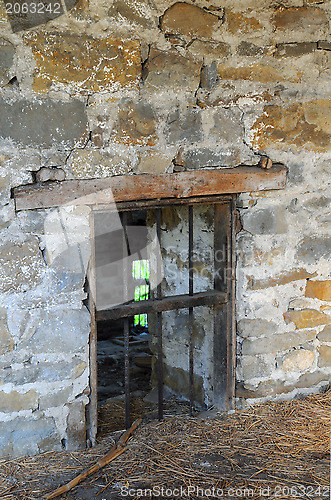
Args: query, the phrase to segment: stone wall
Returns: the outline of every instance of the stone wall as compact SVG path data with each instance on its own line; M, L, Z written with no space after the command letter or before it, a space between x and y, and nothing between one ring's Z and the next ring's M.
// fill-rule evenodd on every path
M1 455L15 455L65 447L71 449L85 444L85 406L88 401L88 353L89 315L82 301L85 297L83 287L89 251L86 243L89 231L88 213L81 208L15 213L11 187L51 178L84 179L123 174L160 173L189 169L258 164L261 153L289 168L287 188L281 192L251 193L240 195L238 202L243 228L238 235L237 259L238 379L237 397L250 402L266 398L291 397L320 389L329 383L331 375L330 284L330 107L330 5L328 1L300 0L271 1L229 0L178 2L167 0L80 0L69 13L30 29L19 30L19 23L10 23L2 3L0 7L0 300L1 432L5 442ZM67 241L62 231L73 236L72 250L66 250Z

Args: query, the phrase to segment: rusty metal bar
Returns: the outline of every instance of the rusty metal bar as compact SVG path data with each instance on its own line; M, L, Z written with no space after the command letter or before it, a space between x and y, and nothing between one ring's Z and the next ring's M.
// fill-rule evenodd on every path
M231 270L230 277L232 278L228 288L229 300L229 311L230 321L228 335L229 336L228 351L228 407L231 411L234 407L235 395L235 377L236 355L236 302L235 298L236 294L236 254L235 249L236 233L237 229L236 224L236 210L237 196L233 195L230 203L231 217L231 239L229 265Z
M158 346L158 358L157 362L158 382L158 416L159 420L163 420L163 346L162 323L162 312L157 312ZM157 299L160 300L162 299L161 279L161 263L159 259L157 259ZM162 212L160 207L156 211L156 221L157 239L161 247L161 218Z
M129 346L129 318L125 316L124 321L124 347L125 357L124 361L125 373L125 424L126 428L130 428L130 368L129 363L130 359ZM128 276L127 257L130 252L127 234L127 213L122 214L123 236L123 300L125 303L128 299Z
M193 325L194 321L193 312L193 308L192 305L189 309L189 387L190 409L190 416L193 416L194 398L194 356L193 333ZM190 204L188 208L189 212L188 216L189 222L189 247L188 251L189 255L189 296L193 297L194 289L193 248L193 206Z

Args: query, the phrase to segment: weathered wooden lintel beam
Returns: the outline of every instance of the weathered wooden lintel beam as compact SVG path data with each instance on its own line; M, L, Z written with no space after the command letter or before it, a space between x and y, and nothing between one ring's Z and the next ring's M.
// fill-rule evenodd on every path
M138 200L152 200L173 199L231 194L243 192L258 191L281 189L285 187L287 168L282 165L275 165L269 169L246 166L231 168L208 169L167 174L149 175L149 174L118 176L103 179L81 180L73 180L35 184L14 188L13 195L17 211L24 210L48 208L66 205L97 205Z

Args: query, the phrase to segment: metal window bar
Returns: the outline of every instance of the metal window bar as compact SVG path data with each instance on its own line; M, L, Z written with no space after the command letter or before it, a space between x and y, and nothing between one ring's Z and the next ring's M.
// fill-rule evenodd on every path
M194 320L193 311L192 305L189 309L189 388L190 410L190 416L193 416L194 400L194 356L193 333ZM188 215L189 223L189 248L188 252L189 278L189 296L193 296L194 290L194 280L193 257L193 206L189 205L188 209L189 211Z
M130 428L130 368L129 335L130 335L129 328L129 319L127 316L124 320L124 342L125 360L124 364L125 368L125 424L126 428ZM123 299L126 303L128 299L128 272L126 255L130 255L130 251L128 238L127 231L127 212L123 212L122 216L123 232L123 277Z
M157 282L156 297L145 301L127 302L128 294L128 284L127 280L128 274L126 258L123 259L124 301L127 303L97 312L97 320L103 320L124 318L125 370L125 419L126 427L130 426L130 385L129 362L129 318L136 314L147 314L153 312L157 313L157 363L158 385L158 417L160 421L163 417L163 345L162 322L162 312L172 310L189 309L189 393L190 415L193 415L194 405L194 344L193 340L194 318L194 307L203 306L214 306L215 312L221 307L228 304L230 295L226 287L220 287L216 279L214 289L206 292L194 293L194 269L193 265L194 235L194 223L193 204L189 204L188 209L189 241L188 256L189 276L188 295L179 295L162 298L161 275L161 263L158 258L156 272ZM129 243L127 233L127 213L124 209L122 213L123 235L123 246L126 255L130 255ZM156 209L156 230L159 243L161 245L161 237L162 207ZM216 207L223 204L215 204L215 224L220 221ZM215 226L215 245L219 238ZM215 273L217 276L217 270L215 266Z
M158 387L158 416L159 420L163 420L163 343L162 320L162 311L157 312L157 333L158 337L157 342L158 347L157 352L158 352L157 359ZM162 299L161 268L161 264L160 259L157 259L157 292L156 297L158 301ZM156 211L156 223L157 239L161 247L161 220L162 212L160 207Z

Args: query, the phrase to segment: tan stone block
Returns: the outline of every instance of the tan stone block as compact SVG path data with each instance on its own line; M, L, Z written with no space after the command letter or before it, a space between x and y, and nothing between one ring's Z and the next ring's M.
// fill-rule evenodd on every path
M314 106L321 106L321 100L311 101L303 106L300 102L287 106L270 105L265 107L262 116L257 119L250 132L251 138L251 143L254 148L262 150L271 147L282 149L293 148L297 150L307 149L319 152L329 151L331 136L327 131L328 129L324 119L329 115L331 107L331 101L323 100L325 107L325 112L313 113L310 108ZM319 116L324 116L319 125ZM314 124L309 122L315 120Z
M25 410L35 410L38 406L38 394L35 390L31 390L27 392L22 394L16 391L13 391L9 393L3 392L5 391L0 391L0 411L6 413L17 412Z
M123 87L138 87L141 75L141 67L140 44L138 40L128 41L110 37L101 39L68 33L51 33L32 31L24 35L24 41L32 50L37 68L33 86L35 91L39 93L47 92L51 87L53 83L72 87L77 91L91 91L95 92L117 90Z
M144 0L115 0L111 7L109 8L108 12L108 16L112 18L117 18L117 20L123 22L123 18L129 22L138 25L139 29L143 28L147 29L156 28L158 19L157 16L153 15L150 9L150 4Z
M9 32L10 29L10 26L8 18L5 7L5 3L1 1L0 6L0 27L5 29L3 30L6 31L7 31L7 27ZM1 32L3 31L2 29Z
M214 42L198 40L195 40L189 45L188 50L194 55L204 59L206 63L209 62L220 59L223 59L230 54L231 49L230 45L224 42Z
M89 9L89 0L78 0L74 7L70 10L70 16L74 17L75 19L82 20L90 19L92 18L91 13Z
M270 65L254 64L250 66L243 66L233 67L226 64L222 64L218 66L218 74L220 78L230 80L243 80L254 81L264 83L269 83L281 81L287 81L298 82L298 76L282 70Z
M13 337L11 335L8 328L7 323L7 313L5 308L1 307L0 308L0 354L5 354L5 353L13 351L14 345Z
M331 368L331 347L326 345L320 345L318 349L319 353L320 357L319 355L318 366L321 367L326 367Z
M112 133L112 140L128 145L146 145L153 146L157 141L155 117L154 109L150 103L142 101L134 102L129 99L123 99L119 105L118 120Z
M275 286L284 285L296 281L310 278L316 276L316 273L310 273L303 269L298 269L292 271L281 273L274 277L270 278L261 279L257 279L253 276L248 276L248 287L254 290L267 288Z
M330 342L331 344L331 326L326 326L317 336L318 340L322 342Z
M314 281L308 280L306 285L305 296L307 297L316 298L325 301L331 301L331 280L319 281Z
M79 378L84 372L87 366L86 362L84 361L76 365L73 370L73 377L75 378Z
M170 34L182 35L190 37L205 38L210 38L214 29L219 23L219 19L214 15L209 13L197 6L183 2L177 2L168 9L165 12L161 19L160 26L163 32Z
M202 65L201 61L196 61L192 56L188 57L184 57L175 50L169 52L161 51L155 48L151 48L149 57L144 69L143 77L144 81L144 88L150 91L165 90L163 89L177 90L178 88L189 91L196 91L200 84L200 73Z
M323 313L316 310L310 309L305 309L300 311L296 311L292 310L284 313L284 318L286 323L294 322L296 326L296 329L311 328L315 327L319 325L326 325L331 323L331 317Z
M274 26L277 30L284 31L305 31L306 33L315 35L317 31L321 30L326 31L328 27L328 23L326 15L324 11L317 7L293 7L287 8L281 7L274 13L272 21Z
M304 371L309 369L312 365L314 361L315 357L314 352L307 350L302 349L293 351L286 355L284 358L282 367L285 372L294 371Z
M263 25L259 21L259 20L253 17L249 17L244 15L239 12L233 12L229 10L225 10L225 23L226 21L228 31L233 34L242 33L251 33L263 29Z
M302 104L303 110L307 123L315 125L326 133L331 135L331 100L323 99L319 99L314 101L309 101Z
M164 154L154 151L147 151L139 154L139 163L137 168L137 172L140 173L159 174L168 172L172 167L172 158L170 155Z

